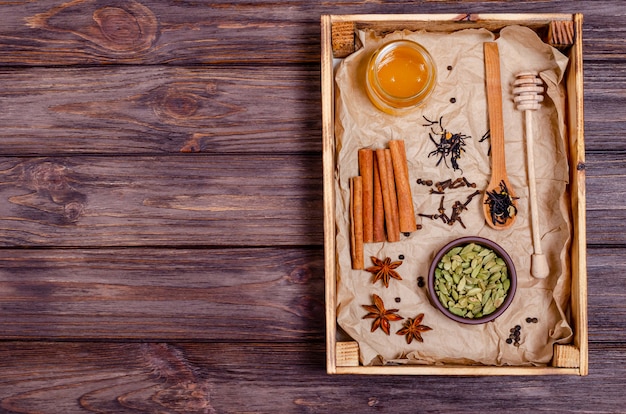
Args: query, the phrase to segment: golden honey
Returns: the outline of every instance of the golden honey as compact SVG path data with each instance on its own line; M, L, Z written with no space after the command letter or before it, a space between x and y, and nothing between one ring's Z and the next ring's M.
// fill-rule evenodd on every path
M368 96L374 105L384 112L395 115L399 115L416 106L420 105L430 95L434 88L436 80L436 71L432 58L426 49L417 43L406 40L398 40L387 43L373 53L367 66L366 81L366 89Z

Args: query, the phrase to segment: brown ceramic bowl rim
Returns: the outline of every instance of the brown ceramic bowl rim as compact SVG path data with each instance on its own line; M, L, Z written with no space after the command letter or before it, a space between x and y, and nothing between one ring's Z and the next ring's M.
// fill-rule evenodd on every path
M517 284L517 274L512 259L502 247L493 241L482 237L471 236L456 239L448 243L438 251L431 263L428 275L428 294L431 301L444 315L451 319L461 323L474 325L486 323L494 320L506 311L515 296ZM452 313L442 305L434 290L434 275L437 265L443 256L452 248L470 243L474 243L493 249L505 262L508 269L508 275L511 282L507 296L504 302L492 313L481 318L471 319L458 316Z

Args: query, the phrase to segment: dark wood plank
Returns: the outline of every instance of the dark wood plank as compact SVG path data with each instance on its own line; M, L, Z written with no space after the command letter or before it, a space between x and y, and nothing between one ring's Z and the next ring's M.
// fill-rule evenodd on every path
M242 152L248 153L269 152L321 151L320 75L318 68L265 66L252 68L228 67L203 67L175 68L164 66L130 66L132 67L0 69L0 76L3 80L0 96L1 153L7 155L34 155L97 153L104 154L205 152L209 153Z
M155 343L134 344L84 343L10 343L0 343L0 402L3 412L38 413L72 413L97 412L134 413L142 412L195 413L228 413L263 412L298 413L380 412L387 413L410 412L500 412L504 406L520 412L548 411L559 412L576 411L590 413L622 412L626 400L622 391L622 379L626 372L626 347L622 344L591 344L590 375L583 379L571 376L501 377L455 377L327 376L324 370L324 350L322 344L177 344ZM476 398L486 389L490 390L488 398ZM463 392L450 392L450 386Z
M621 10L623 3L619 0L597 2L593 0L579 1L574 8L568 0L541 2L494 1L450 3L434 1L417 4L391 1L364 2L340 1L329 4L304 0L263 2L235 1L196 2L192 1L121 0L75 1L60 4L53 0L25 2L0 2L0 65L74 65L119 63L142 64L270 63L319 62L319 19L321 14L392 13L570 13L581 12L585 14L585 52L588 59L623 59L626 55L626 45L614 39L624 39L624 28L617 10ZM513 2L516 10L510 10Z
M0 28L0 65L42 65L107 64L113 63L138 64L258 63L313 61L315 56L319 57L319 26L303 23L307 18L300 13L305 2L299 4L244 2L192 2L186 1L122 0L74 1L60 4L54 1L45 0L27 3L3 2Z
M622 248L595 248L589 250L588 265L588 310L590 340L594 341L617 342L626 343L626 334L623 329L626 322L626 292L623 287L626 283L626 250Z
M618 131L626 131L626 118L624 110L626 106L626 97L623 92L626 88L626 65L622 64L614 65L603 62L585 62L583 67L584 79L584 109L585 131L585 146L587 151L626 151L626 142Z
M321 250L264 248L260 249L176 249L0 250L0 277L2 281L0 325L0 337L18 339L67 338L161 339L192 341L294 341L321 340L324 336L324 287L323 254Z
M0 114L2 153L6 155L103 154L164 154L186 152L297 152L321 150L320 74L318 68L293 66L286 67L262 66L258 68L213 66L185 68L131 66L106 68L62 68L0 69L0 77L4 80L0 95L4 102ZM626 98L619 92L626 87L626 67L593 62L585 65L585 140L587 151L626 150L626 141L614 132L626 129L626 118L617 116L626 105Z
M73 0L0 1L0 267L0 413L166 412L170 413L315 412L500 412L504 406L522 412L623 412L626 401L622 388L626 355L624 288L626 236L624 198L626 140L622 141L626 50L621 0L572 2L568 1L360 2L341 0L330 3L309 1ZM587 172L590 374L587 378L566 377L478 378L334 376L325 375L319 88L319 18L321 13L460 13L585 12L584 34Z
M300 342L324 338L324 274L322 249L271 248L253 249L133 249L17 249L0 249L0 302L2 306L0 317L0 339L108 339L187 340L243 342L248 341ZM626 331L622 329L626 316L626 294L621 287L626 283L626 256L623 248L591 249L588 261L589 285L589 330L592 341L626 342Z
M626 153L619 151L600 153L589 153L586 157L586 192L587 214L587 240L589 244L600 245L618 245L622 247L626 245L626 206L625 202L626 184L626 165L624 161Z
M201 246L214 245L229 246L321 245L322 241L321 161L317 155L257 155L253 156L223 155L207 156L182 155L175 157L84 157L50 158L0 158L0 246Z
M233 155L158 157L90 157L0 158L0 221L4 230L0 236L0 245L9 247L22 246L147 246L227 245L250 246L281 245L322 245L322 196L320 159L315 155ZM594 152L587 155L587 235L589 244L626 244L626 211L620 201L626 173L621 152L608 153Z

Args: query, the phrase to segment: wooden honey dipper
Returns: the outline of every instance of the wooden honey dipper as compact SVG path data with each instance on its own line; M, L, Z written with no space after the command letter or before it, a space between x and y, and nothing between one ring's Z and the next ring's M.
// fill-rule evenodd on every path
M534 252L531 257L531 273L534 278L546 278L549 274L549 268L546 256L542 253L541 241L539 227L539 220L537 204L537 195L535 179L535 173L533 149L533 134L532 111L539 109L540 105L544 98L542 94L544 90L542 81L536 72L524 72L517 75L513 85L513 89L514 101L517 109L524 112L525 123L526 147L529 188L529 196L531 219L531 224L533 247Z

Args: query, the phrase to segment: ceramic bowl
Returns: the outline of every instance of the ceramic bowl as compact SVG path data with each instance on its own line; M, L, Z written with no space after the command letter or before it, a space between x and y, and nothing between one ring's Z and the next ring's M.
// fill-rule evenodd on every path
M442 247L437 253L431 263L428 275L428 293L431 303L450 319L465 324L483 324L494 320L505 312L514 298L517 286L517 278L514 263L506 251L500 246L489 239L478 237L465 237L454 240ZM443 257L453 249L462 250L467 247L464 256L472 256L470 245L477 246L481 249L488 248L495 254L495 258L484 261L485 256L474 255L478 258L474 267L480 269L476 272L463 271L472 265L461 267L470 260L456 258L456 264L445 265L444 261L449 261ZM506 265L506 276L496 279L496 274L501 274ZM455 304L449 301L445 304L441 302L446 298L446 294ZM480 310L474 315L476 307L489 312L485 315ZM498 289L503 289L505 293L504 299L497 299L502 296ZM439 287L442 283L446 283L445 293ZM491 260L498 263L492 265ZM499 270L494 271L493 265ZM490 311L493 306L495 310ZM498 256L502 261L497 260Z

